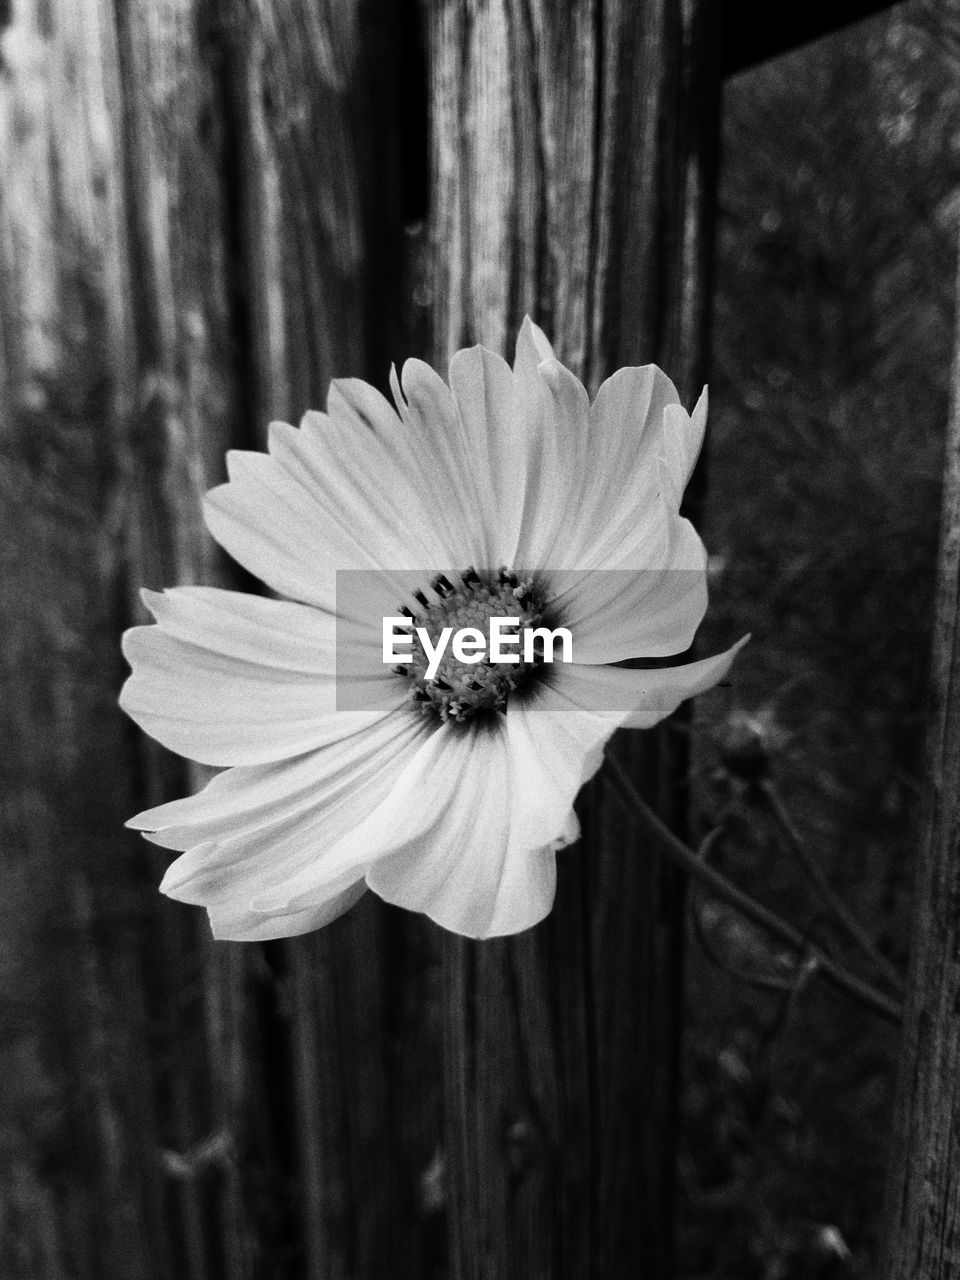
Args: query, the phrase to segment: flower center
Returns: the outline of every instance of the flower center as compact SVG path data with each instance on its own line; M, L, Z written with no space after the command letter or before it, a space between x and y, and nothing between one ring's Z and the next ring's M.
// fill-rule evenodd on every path
M542 621L541 603L534 584L503 567L495 572L479 572L470 567L459 574L460 584L456 585L441 573L430 582L433 600L423 590L413 593L419 607L416 614L404 607L401 612L426 633L435 653L445 628L450 628L440 660L430 675L431 657L414 629L411 661L393 670L411 681L411 696L427 713L437 713L442 721L464 722L480 711L506 711L510 695L521 688L542 664L542 642L535 636L533 646L526 641L527 633ZM502 653L517 657L515 663L491 660L491 619L518 618L516 625L500 625ZM464 661L457 654L453 638L466 627L482 633L486 647L471 640L474 661Z

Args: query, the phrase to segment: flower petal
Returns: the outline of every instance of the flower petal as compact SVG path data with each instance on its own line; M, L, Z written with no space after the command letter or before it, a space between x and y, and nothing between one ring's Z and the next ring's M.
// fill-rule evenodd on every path
M439 569L485 567L495 563L496 506L490 488L485 427L479 433L469 428L459 413L451 390L439 375L421 360L406 360L402 370L402 390L394 378L394 393L401 414L412 436L411 455L430 492L436 496L439 510L437 518L450 554L432 567Z
M366 892L367 887L362 878L322 905L311 910L287 915L264 916L232 905L212 907L208 912L214 939L249 942L299 936L325 926L351 908Z
M205 843L260 832L315 808L322 792L336 773L362 760L382 738L388 745L398 734L409 717L409 708L398 708L373 721L338 715L334 723L342 730L321 747L295 758L256 765L230 767L217 774L198 793L146 809L125 824L144 833L147 839L161 847L183 851Z
M668 406L664 413L663 428L663 456L673 483L673 498L678 508L687 483L695 465L702 446L706 425L708 406L708 392L705 386L691 416L679 404Z
M572 512L580 512L578 497L593 461L588 456L590 401L580 381L554 358L541 362L534 370L518 359L515 377L516 419L524 424L525 437L520 446L526 461L526 482L521 525L511 563L522 569L555 566L566 568L578 567L565 558Z
M579 461L585 449L589 404L585 391L577 379L557 361L544 334L527 317L519 332L513 372L500 357L480 346L458 352L451 361L449 376L461 426L460 435L477 495L475 511L485 517L485 568L506 564L527 569L546 563L561 527L569 521L568 491L583 475Z
M325 569L384 569L392 567L429 565L443 551L434 534L436 524L428 498L410 483L410 466L399 466L395 451L409 445L408 435L397 417L389 437L373 433L354 414L346 398L351 384L333 383L328 403L338 411L336 416L312 412L305 414L298 429L283 423L271 424L269 436L270 457L290 480L300 486L311 504L315 536L310 549L315 557L322 548Z
M218 588L190 586L166 589L162 592L141 590L141 599L162 629L178 640L252 663L308 674L332 674L335 668L335 621L332 615L306 606Z
M368 885L386 900L426 914L444 927L468 937L487 937L513 933L532 926L550 911L555 887L555 857L551 847L521 847L512 837L513 789L524 786L524 778L511 776L504 723L500 717L464 725L445 724L421 746L381 805L331 852L323 867L305 869L285 890L254 901L254 908L272 913L306 910L317 900L319 875L338 874L364 860Z
M318 495L325 509L335 513L342 531L349 534L354 546L354 557L365 554L378 565L417 568L458 565L462 533L448 517L446 495L434 485L424 458L424 448L406 410L398 412L372 387L358 378L333 381L328 399L328 415L308 412L303 419L296 456L290 452L298 434L289 429L272 450L292 474L301 474ZM336 567L349 567L362 562L356 557Z
M359 629L350 635L357 645L349 650L357 666L335 677L333 633L335 621L328 615L298 604L206 588L179 588L160 596L149 592L145 598L159 625L133 628L125 634L122 648L134 671L121 691L120 704L145 731L169 748L192 759L212 765L251 764L292 757L341 735L376 712L340 713L348 718L340 722L336 710L338 685L363 692L369 701L358 698L353 705L380 705L394 697L390 673ZM403 687L396 681L396 700L403 697Z
M522 330L515 364L514 423L522 426L522 437L514 444L515 467L523 469L523 517L511 563L523 568L546 567L561 569L598 568L615 556L622 558L623 543L638 545L641 530L651 542L642 555L649 568L665 538L657 528L676 517L683 489L699 450L706 419L706 397L702 395L692 419L681 406L673 383L655 365L620 370L603 384L592 407L579 380L555 359L538 359L539 345Z
M246 921L242 928L253 928L248 918L256 915L254 900L263 895L284 895L286 884L314 866L318 872L310 878L317 889L309 905L275 913L290 917L324 908L363 877L363 860L340 861L332 871L324 866L329 850L354 829L386 795L417 746L434 732L433 724L406 705L362 729L297 760L263 767L231 769L213 779L200 794L143 812L130 824L151 831L154 843L187 850L169 866L160 890L179 900L205 906L222 921L228 917Z
M553 348L545 334L527 315L522 322L517 338L513 368L515 376L528 378L535 376L541 363L556 360Z
M278 594L331 611L335 609L335 572L338 554L342 554L315 498L283 473L275 461L266 455L232 450L227 456L229 482L211 489L204 498L204 517L210 533L237 562ZM355 562L346 559L345 566Z
M669 715L684 700L711 687L726 674L744 639L725 653L681 667L652 670L571 666L556 670L552 681L544 681L525 698L513 701L506 716L512 772L525 778L512 815L512 837L520 846L545 841L563 842L576 836L573 805L581 787L600 767L605 743L617 727L649 727Z
M332 610L336 609L334 575L337 570L448 569L470 560L473 503L467 503L460 518L450 518L447 489L437 484L437 468L429 447L405 410L406 423L376 390L356 378L333 382L328 399L328 414L308 412L297 429L285 423L271 423L268 454L234 451L228 455L229 482L212 490L205 499L205 517L211 533L235 560L281 595ZM450 393L436 376L445 394L449 415L455 419Z
M571 716L578 713L606 721L612 729L618 727L649 728L667 717L684 701L711 688L726 676L736 655L749 639L746 635L728 650L706 659L673 667L641 668L560 663L550 668L549 682L554 691L564 702Z
M635 538L637 524L649 520L649 510L659 494L670 500L663 513L676 515L676 481L672 471L666 486L662 469L672 452L664 442L666 414L669 409L673 423L678 410L686 421L674 384L658 367L650 365L620 369L602 384L591 407L589 417L586 460L580 471L580 481L567 506L577 512L577 520L568 524L563 547L556 547L551 568L599 568L625 539Z
M662 567L633 567L634 552L629 547L624 555L627 567L618 567L624 562L613 558L608 567L577 574L553 574L550 582L552 610L573 635L573 662L589 664L616 662L638 657L663 657L685 652L690 646L707 608L706 551L695 530L686 520L675 518L670 525L672 540L670 550L660 558Z
M469 442L471 465L476 481L479 503L472 518L484 521L485 569L514 563L522 517L529 469L524 423L519 421L514 378L510 368L502 358L479 346L456 352L450 362L449 377L461 427L461 439Z
M446 725L425 745L370 824L374 829L391 829L392 850L369 866L366 883L387 902L425 913L442 927L466 937L485 938L515 933L533 926L547 915L553 903L556 878L555 851L543 841L535 847L521 847L514 837L511 815L517 789L526 787L528 779L512 772L503 720L469 727Z

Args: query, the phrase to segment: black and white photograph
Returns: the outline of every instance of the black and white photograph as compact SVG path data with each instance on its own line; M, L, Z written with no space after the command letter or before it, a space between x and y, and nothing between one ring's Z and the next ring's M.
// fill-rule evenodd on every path
M960 6L953 0L0 0L0 1280L960 1280Z

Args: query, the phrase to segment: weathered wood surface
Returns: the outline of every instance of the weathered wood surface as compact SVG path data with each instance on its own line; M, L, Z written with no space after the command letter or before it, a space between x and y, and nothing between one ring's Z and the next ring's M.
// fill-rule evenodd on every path
M437 1151L439 1092L403 1087L417 1005L399 997L414 960L395 919L369 903L327 936L269 948L210 944L201 914L161 899L155 889L165 859L122 829L132 811L189 789L186 768L146 742L117 713L120 629L141 615L137 588L222 578L226 569L199 522L199 494L221 478L225 448L261 444L267 421L322 403L333 373L384 375L400 344L400 219L395 110L399 61L394 12L376 4L222 3L84 0L66 6L21 0L4 16L0 220L2 283L2 679L4 900L10 902L10 1006L27 1011L2 1045L18 1065L4 1138L1 1269L9 1277L140 1277L422 1275L417 1180Z
M897 1105L887 1180L883 1280L946 1280L960 1275L960 331L958 327L952 381L952 403L947 433L932 661L925 786L916 872L911 961L903 1028Z
M717 44L711 4L652 0L595 5L437 0L429 7L434 201L431 218L436 358L477 340L508 355L524 312L532 314L554 340L559 356L593 389L616 366L657 361L673 375L689 404L703 383L718 94ZM560 852L558 900L551 918L525 936L478 944L450 938L444 947L444 1019L452 1274L467 1279L670 1276L674 1133L683 893L676 874L633 838L598 779L580 799L586 837L577 848ZM624 735L617 748L670 818L679 818L682 751L674 735Z
M133 14L120 30L107 6L85 0L72 6L17 4L4 35L2 104L3 420L5 590L4 627L4 759L20 762L16 776L4 779L5 856L22 870L26 906L13 925L11 947L31 943L35 979L51 996L35 1006L29 1041L49 1095L48 1115L23 1158L42 1194L38 1213L13 1225L4 1238L3 1270L10 1275L205 1275L211 1243L199 1180L170 1172L171 1157L210 1137L209 1095L217 1067L205 1059L196 971L206 946L192 921L166 913L148 889L159 869L122 832L131 804L184 787L183 769L154 752L144 756L114 707L122 672L116 646L134 582L197 577L206 570L196 508L201 434L215 448L224 423L226 373L211 353L222 340L223 275L194 219L217 215L205 191L182 191L190 156L202 177L211 159L200 139L184 157L179 147L205 83L176 20L149 35ZM156 94L168 111L173 90L186 98L178 139L160 139L124 78L135 37L142 57L168 57ZM35 823L24 823L17 808L40 801ZM18 1119L27 1129L38 1118L25 1107Z
M323 406L332 376L365 376L385 388L390 360L403 357L406 327L399 125L403 41L397 9L369 0L304 5L295 0L255 4L221 3L223 101L233 149L231 201L239 258L235 266L248 368L250 439L262 448L270 418L298 419L306 407ZM272 968L263 991L267 1095L289 1182L286 1264L310 1280L426 1275L438 1219L420 1191L440 1144L440 1091L422 1065L437 1059L430 934L423 924L368 897L348 915L320 934L266 948Z

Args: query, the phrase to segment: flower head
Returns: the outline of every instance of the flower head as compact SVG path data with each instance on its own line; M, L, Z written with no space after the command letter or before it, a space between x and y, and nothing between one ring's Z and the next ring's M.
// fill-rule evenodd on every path
M579 835L573 803L617 726L651 726L726 675L737 648L697 663L641 669L612 665L631 658L661 659L687 651L706 608L706 552L678 505L704 436L706 394L688 416L670 380L654 366L621 369L603 383L593 403L529 319L519 333L514 367L480 346L456 353L446 383L424 363L410 359L392 380L394 405L361 380L334 381L325 414L309 412L298 427L273 423L267 453L233 452L228 457L229 481L206 496L206 523L223 548L282 599L196 586L143 594L157 624L129 630L123 644L133 670L120 698L125 710L153 737L189 759L225 768L199 794L145 811L129 822L162 847L180 851L160 886L170 896L206 907L218 938L265 939L315 930L347 909L368 888L463 935L482 937L518 932L541 920L553 904L556 850ZM381 606L406 621L407 661L388 665L383 658ZM513 618L505 630L518 661L497 662L475 651L496 618ZM547 661L547 633L560 627L572 637L569 660ZM474 644L440 650L442 639L468 628Z

